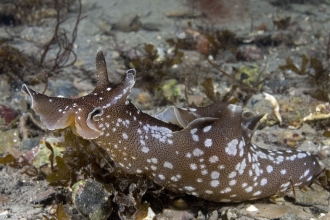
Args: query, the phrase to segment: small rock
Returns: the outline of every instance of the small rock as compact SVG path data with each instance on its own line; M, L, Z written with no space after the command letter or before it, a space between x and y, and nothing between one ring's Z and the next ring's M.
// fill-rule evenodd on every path
M186 201L181 198L178 199L174 201L173 202L171 205L173 207L177 209L182 209L180 210L184 209L187 209L188 207L188 205Z
M307 217L311 217L310 215L301 209L291 206L284 205L268 204L256 204L255 207L259 210L254 212L249 212L245 210L243 211L242 209L242 214L245 215L249 216L255 219L263 218L272 219L277 219L281 218L282 219L287 216L295 216L294 220L295 219L298 219L302 217L304 218L302 219L310 219Z
M112 206L110 198L111 194L106 190L102 184L93 180L90 179L86 180L82 180L73 185L72 190L73 188L72 198L73 196L73 201L77 209L83 216L92 220L102 220L108 218L112 212Z
M195 11L183 9L178 9L180 10L176 10L170 11L166 13L165 14L166 17L171 18L195 18L203 16L203 14L199 12L196 13Z
M143 23L141 26L142 29L148 31L160 31L160 26L161 28L162 24L154 23L148 22L150 23Z
M230 209L225 209L225 210L221 212L221 219L226 220L233 220L238 218L238 210L235 208L228 208Z
M254 207L256 206L251 205L247 207L246 210L246 211L251 212L259 211L258 210L258 208Z
M204 214L200 211L198 213L198 217L197 215L196 220L205 220L206 218Z
M0 105L0 128L8 129L8 128L12 127L17 120L18 118L18 113L13 109L8 106L4 105Z
M329 194L322 186L315 184L314 184L310 186L312 187L306 187L306 190L295 190L295 194L292 192L287 195L295 199L295 203L301 205L305 206L318 205L328 205Z
M194 214L186 210L178 210L168 209L164 209L162 213L157 215L156 218L156 219L161 220L178 219L182 220L186 220L194 218Z
M217 220L218 218L218 211L216 210L214 210L211 215L210 214L209 220Z
M117 29L123 32L125 32L138 31L141 25L140 19L138 15L136 14L127 14L129 15L124 15L119 21L116 26Z
M254 46L247 45L249 46L243 46L239 47L238 51L236 55L236 56L238 60L247 61L255 61L260 60L264 58L264 55L261 49L256 46L252 45Z
M151 208L149 206L147 216L142 220L153 220L156 215L155 214Z
M40 138L36 137L37 138L29 138L23 139L21 143L21 147L23 150L28 151L37 146L40 142Z

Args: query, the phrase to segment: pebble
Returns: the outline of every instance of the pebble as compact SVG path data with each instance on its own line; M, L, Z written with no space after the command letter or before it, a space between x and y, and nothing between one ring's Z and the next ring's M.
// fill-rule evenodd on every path
M112 204L110 199L111 193L108 192L101 183L95 181L90 179L85 180L81 180L72 186L73 191L72 195L74 204L80 214L89 219L94 220L104 220L108 218L112 212Z
M246 210L246 211L250 212L254 212L258 211L258 207L257 209L254 205L251 205L247 207Z
M141 22L139 16L136 14L127 14L123 16L122 16L120 20L118 22L116 26L117 29L123 32L127 32L138 31L141 25Z

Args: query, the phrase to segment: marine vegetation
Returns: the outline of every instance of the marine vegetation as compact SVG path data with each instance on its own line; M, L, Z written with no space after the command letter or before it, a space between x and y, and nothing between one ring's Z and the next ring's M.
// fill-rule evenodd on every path
M289 70L297 74L302 76L306 76L312 88L308 92L310 96L319 100L329 102L330 100L329 96L330 90L329 91L330 81L330 75L329 68L324 67L321 60L314 57L308 58L304 53L301 57L301 63L300 67L295 64L289 56L286 60L286 64L279 67L282 70Z
M13 8L10 3L7 7L9 8L8 12L9 26L14 24L14 27L7 27L7 33L12 37L19 37L19 34L16 33L23 24L28 25L34 24L41 26L46 18L55 18L55 23L52 37L44 44L40 44L40 42L33 42L41 48L40 57L38 58L27 56L17 49L5 44L5 42L0 41L0 70L0 74L6 74L11 78L20 83L36 84L41 81L46 83L45 91L48 85L47 81L49 76L57 73L65 68L74 64L77 57L73 49L73 46L77 36L78 23L85 17L81 15L82 9L81 1L78 0L79 5L78 14L73 28L71 32L68 31L61 26L68 18L68 9L73 2L72 0L57 0L53 1L45 0L39 0L37 1L18 1L13 3Z

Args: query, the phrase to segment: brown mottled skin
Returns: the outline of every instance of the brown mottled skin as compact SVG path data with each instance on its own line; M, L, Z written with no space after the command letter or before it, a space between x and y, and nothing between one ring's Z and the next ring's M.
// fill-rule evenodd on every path
M243 112L241 107L232 104L222 103L203 108L190 109L182 109L170 107L153 117L143 113L127 100L135 81L135 70L128 70L122 82L112 89L107 77L106 65L102 51L98 51L96 59L96 78L97 82L95 90L87 96L76 99L49 97L36 92L24 85L22 90L32 97L32 107L41 118L49 130L59 129L71 126L76 133L86 139L93 139L101 146L106 149L116 164L128 173L144 174L158 184L171 190L183 192L217 202L236 202L261 198L270 196L279 192L284 192L295 186L300 186L310 183L313 178L321 172L321 168L316 158L309 153L295 150L266 150L253 145L250 140L261 116L255 115L250 112Z

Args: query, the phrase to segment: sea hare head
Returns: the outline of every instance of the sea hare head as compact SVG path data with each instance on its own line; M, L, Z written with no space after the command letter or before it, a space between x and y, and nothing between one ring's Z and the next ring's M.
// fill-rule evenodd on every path
M127 71L125 76L121 83L112 88L108 79L105 59L102 51L98 51L96 58L96 86L93 92L85 96L75 99L55 97L49 97L39 93L29 88L24 84L22 87L22 91L29 95L32 100L32 109L39 115L41 120L49 130L62 129L68 127L72 127L73 131L85 139L96 139L102 132L97 128L96 123L103 114L105 108L111 108L116 104L125 104L128 95L135 82L135 70L133 69Z

